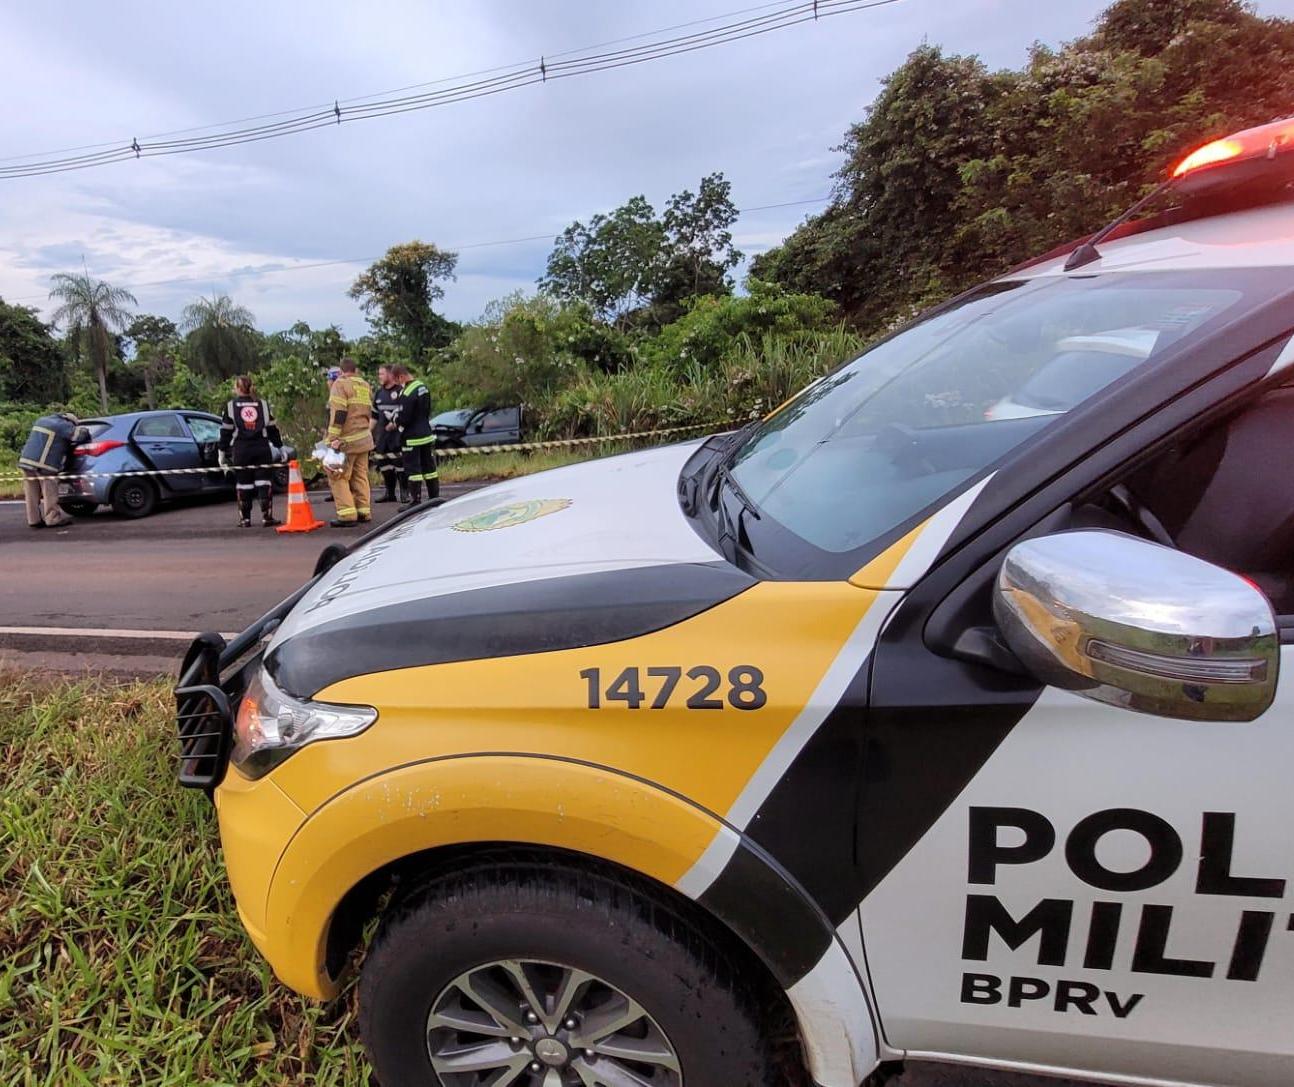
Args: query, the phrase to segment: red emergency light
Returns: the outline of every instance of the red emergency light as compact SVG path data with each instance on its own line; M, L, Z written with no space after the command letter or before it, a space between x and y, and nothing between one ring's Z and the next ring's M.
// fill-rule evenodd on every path
M1187 155L1170 171L1179 191L1194 189L1198 184L1227 179L1239 176L1254 177L1270 169L1267 164L1294 149L1294 118L1286 118L1235 133L1206 144Z

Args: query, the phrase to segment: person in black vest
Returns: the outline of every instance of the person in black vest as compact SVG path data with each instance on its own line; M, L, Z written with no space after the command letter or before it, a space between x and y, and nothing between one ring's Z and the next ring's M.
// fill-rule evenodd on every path
M400 389L393 378L390 365L381 365L377 372L379 385L374 395L374 431L375 447L372 459L376 462L385 486L385 494L375 502L402 502L407 485L402 468L402 440L398 428L400 409Z
M407 480L408 495L402 509L422 502L424 482L427 488L427 497L434 500L439 494L438 466L434 452L435 436L430 424L431 412L430 392L422 381L413 377L405 366L397 364L391 368L391 375L400 386L398 426L402 441L403 465Z
M27 521L30 528L59 527L73 520L58 504L58 474L63 473L76 441L85 439L84 431L78 425L76 417L68 413L57 413L38 418L20 453L18 464L22 475Z
M241 527L250 527L254 498L259 494L263 526L274 526L281 523L273 515L272 469L270 465L282 443L280 433L267 400L256 397L251 377L243 375L234 380L235 395L225 406L222 418L220 442L220 461L225 465L232 459Z

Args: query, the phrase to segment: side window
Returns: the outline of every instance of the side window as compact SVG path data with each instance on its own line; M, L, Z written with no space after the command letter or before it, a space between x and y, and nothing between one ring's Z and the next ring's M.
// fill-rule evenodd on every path
M517 429L519 421L519 408L513 407L491 411L485 414L482 423L482 429L485 431Z
M212 420L199 417L185 416L191 432L198 443L203 444L218 442L220 435L220 429L219 424Z
M1289 470L1291 445L1294 441L1294 386L1269 390L1234 415L1186 438L1127 479L1122 503L1142 533L1248 578L1265 592L1280 615L1294 616L1294 471ZM1118 504L1120 487L1111 493Z
M170 414L158 416L151 416L140 421L135 430L135 435L139 437L158 438L187 438L178 416Z

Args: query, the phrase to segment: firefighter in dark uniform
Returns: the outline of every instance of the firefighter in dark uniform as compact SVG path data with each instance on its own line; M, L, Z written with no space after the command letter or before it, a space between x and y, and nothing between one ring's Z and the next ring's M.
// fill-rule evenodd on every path
M268 402L256 396L250 376L238 376L234 382L234 396L225 406L221 423L220 458L222 464L233 463L241 527L250 527L254 499L259 495L263 526L274 526L281 523L273 515L272 462L283 442Z
M379 386L374 395L374 433L375 447L373 456L383 480L386 493L375 502L392 502L404 499L407 486L402 468L402 442L398 427L400 411L400 389L392 375L392 367L383 364L377 369Z
M403 463L409 496L403 506L410 506L422 502L424 482L427 489L427 499L436 498L439 493L439 479L434 447L435 437L430 423L431 413L431 399L429 390L419 379L413 378L408 369L400 363L392 367L392 375L401 388L399 400L400 408L398 427L402 439Z
M27 522L33 528L61 526L73 520L58 504L58 476L64 470L77 440L88 440L72 414L58 413L37 419L19 455L18 465L22 476Z

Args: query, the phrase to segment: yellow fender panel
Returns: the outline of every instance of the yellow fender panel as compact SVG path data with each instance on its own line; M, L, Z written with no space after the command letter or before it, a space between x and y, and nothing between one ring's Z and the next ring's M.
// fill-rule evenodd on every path
M878 594L843 583L765 582L690 619L628 640L574 649L415 667L345 679L318 694L321 701L375 706L380 717L370 729L353 739L309 745L274 772L274 781L305 811L312 812L358 779L435 755L468 755L486 752L532 754L614 767L686 797L707 810L725 814L800 712ZM600 710L589 709L585 669L599 668L604 686L627 668L641 668L648 701L656 695L658 682L647 678L645 670L663 665L687 669L700 665L713 667L725 681L715 695L723 699L732 667L751 664L761 670L768 703L754 712L725 707L709 712L686 708L699 682L684 677L665 709L632 708L607 700ZM453 630L431 630L427 637L453 638Z
M293 989L310 996L330 999L338 988L323 968L329 920L346 892L371 872L418 851L454 844L508 842L561 848L603 858L672 886L718 832L719 820L675 795L623 774L578 762L510 755L435 758L362 781L319 809L295 834L277 866L267 899L265 947L277 976Z

